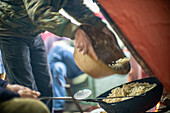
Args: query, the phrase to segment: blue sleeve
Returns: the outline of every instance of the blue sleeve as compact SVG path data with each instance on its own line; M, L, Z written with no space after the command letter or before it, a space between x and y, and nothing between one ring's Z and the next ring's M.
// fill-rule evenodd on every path
M5 80L0 79L0 101L3 101L11 99L15 97L19 97L19 94L15 92L10 91L6 89L5 88L8 83L9 82L3 81Z

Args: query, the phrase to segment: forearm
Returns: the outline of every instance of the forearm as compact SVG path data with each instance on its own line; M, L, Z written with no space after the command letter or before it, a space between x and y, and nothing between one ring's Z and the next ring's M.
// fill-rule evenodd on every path
M0 101L3 101L11 99L15 97L19 97L19 94L15 92L10 91L4 88L0 87Z
M7 86L8 82L4 80L0 79L0 87L6 88L5 87Z
M8 82L4 80L0 79L0 101L3 101L8 100L14 97L19 97L19 94L8 90L5 88L8 86Z
M65 10L78 21L82 23L86 23L91 25L101 30L102 30L105 25L101 20L99 17L95 16L95 14L88 8L82 3L82 0L71 0L65 8L64 6L64 10Z

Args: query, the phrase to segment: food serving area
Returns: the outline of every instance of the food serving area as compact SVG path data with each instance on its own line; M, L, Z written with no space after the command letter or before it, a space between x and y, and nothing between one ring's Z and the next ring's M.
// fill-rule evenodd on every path
M88 98L95 98L104 92L105 92L110 89L118 85L120 85L126 83L128 79L128 75L126 75L121 77L118 75L111 76L113 75L99 79L96 79L89 76L86 81L83 82L79 84L75 85L74 84L71 88L72 93L74 93L82 89L90 89L92 92L91 96ZM81 102L79 103L81 107L84 112L91 112L96 109L99 109L98 103L90 102ZM75 113L73 112L80 112L80 111L74 102L67 101L66 104L66 108L65 112L67 113L71 112ZM105 82L106 81L108 82Z
M112 43L114 39L110 39L109 35L102 33L93 27L88 25L80 25L80 27L89 37L93 47L99 59L100 60L95 60L90 53L82 55L75 46L74 55L74 59L77 65L84 73L77 77L72 79L65 78L67 84L61 87L66 88L66 97L48 97L40 98L40 100L46 99L48 100L53 99L64 100L67 102L63 113L170 113L170 53L169 55L170 47L170 4L169 0L144 0L140 1L132 0L84 0L86 5L98 16L105 22L111 31L115 34L119 47ZM62 14L71 19L72 22L78 24L74 19L60 10Z
M146 0L142 1L129 0L125 1L117 0L98 0L97 3L102 13L108 22L117 34L118 36L130 52L137 62L142 68L147 76L146 79L142 79L132 80L132 82L140 82L157 83L156 87L145 93L145 95L124 101L110 104L102 103L98 102L100 106L95 109L91 110L92 113L100 113L104 112L115 113L125 113L125 111L128 113L158 112L163 113L169 113L170 111L169 101L170 95L169 97L170 91L170 75L169 77L170 71L169 69L170 65L170 61L169 59L170 55L168 52L170 49L169 43L170 41L170 32L169 34L170 26L170 9L169 11L170 3L168 0L156 1L151 0L147 1ZM97 81L99 85L93 86L93 94L94 94L92 98L97 98L102 96L107 97L111 91L110 89L114 89L115 86L123 86L120 84L126 84L129 82L128 78L128 74L123 77L114 73L113 75L99 79L94 77L92 82L96 85ZM104 81L114 83L116 84L108 84Z

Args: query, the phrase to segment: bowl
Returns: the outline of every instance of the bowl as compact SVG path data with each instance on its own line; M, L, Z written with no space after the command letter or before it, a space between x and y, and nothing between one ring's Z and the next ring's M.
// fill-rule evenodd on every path
M117 44L115 44L112 38L101 31L89 25L81 25L80 27L88 36L89 37L93 47L98 57L98 60L95 60L89 51L88 54L84 55L80 52L79 52L77 48L75 47L74 55L74 59L76 63L81 70L94 78L100 78L108 76L114 74L127 74L130 70L130 65L129 61L126 62L121 65L117 66L113 68L109 67L109 65L113 65L112 64L120 59L126 58L125 57L125 55Z

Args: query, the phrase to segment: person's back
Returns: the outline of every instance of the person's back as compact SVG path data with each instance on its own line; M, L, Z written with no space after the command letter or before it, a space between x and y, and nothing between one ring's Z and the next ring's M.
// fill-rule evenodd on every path
M0 36L12 36L19 37L24 38L22 37L28 38L37 36L41 31L45 31L45 29L49 29L50 28L49 25L50 22L47 22L51 15L55 16L56 15L58 15L56 17L60 16L59 14L55 14L55 15L51 14L51 12L58 12L62 7L66 5L68 1L66 0L61 0L56 2L52 0L50 1L32 0L5 0L0 1ZM58 26L54 24L56 20L49 20L51 21L51 25L53 22L53 26ZM69 21L67 20L63 20L63 22L65 21ZM57 30L54 31L58 32ZM47 25L45 24L48 23Z
M27 37L33 35L31 36L36 36L34 32L33 32L36 28L33 24L26 11L25 8L23 1L19 0L8 0L6 1L0 1L0 32L1 32L0 36L11 36L24 37L20 34L27 36Z
M74 37L74 33L78 26L71 23L71 21L61 15L58 11L62 8L81 23L87 23L96 26L96 28L102 29L105 25L105 24L101 22L101 19L95 16L93 12L92 12L87 8L83 5L82 0L45 0L47 1L41 0L1 0L0 3L0 36L12 36L24 38L34 37L38 35L38 34L47 30L59 36L63 36L72 38ZM89 17L86 16L88 15Z

